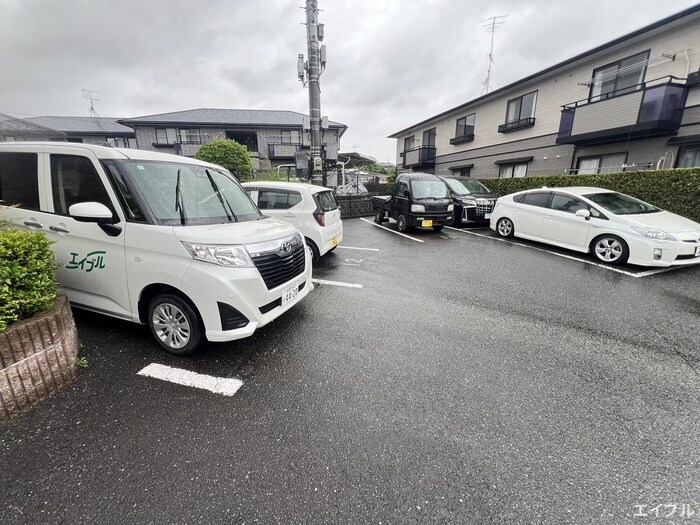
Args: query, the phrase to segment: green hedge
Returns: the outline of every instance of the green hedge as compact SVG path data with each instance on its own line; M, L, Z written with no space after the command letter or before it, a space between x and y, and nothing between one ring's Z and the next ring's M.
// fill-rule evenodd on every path
M484 184L495 192L504 195L527 189L544 187L587 186L609 189L630 195L700 223L700 168L683 169L628 172L618 174L541 176L501 179L480 179Z
M58 287L55 276L56 264L54 255L50 247L51 243L42 233L15 229L2 229L0 233L0 332L5 330L9 324L49 309L55 301Z

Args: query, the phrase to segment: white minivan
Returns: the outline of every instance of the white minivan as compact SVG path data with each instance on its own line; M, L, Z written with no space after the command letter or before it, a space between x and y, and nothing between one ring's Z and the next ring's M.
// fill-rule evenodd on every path
M290 309L311 291L311 261L302 235L291 225L263 215L231 174L218 166L189 158L153 152L73 143L14 143L0 143L0 204L16 205L1 212L19 227L44 232L54 243L53 248L61 267L57 274L59 284L73 305L134 322L148 324L159 345L173 354L191 353L204 340L219 342L244 338Z

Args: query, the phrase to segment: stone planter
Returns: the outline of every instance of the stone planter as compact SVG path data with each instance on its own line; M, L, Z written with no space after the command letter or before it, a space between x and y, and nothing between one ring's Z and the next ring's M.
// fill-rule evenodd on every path
M13 324L4 332L0 334L0 422L6 421L28 410L40 401L74 380L76 375L75 361L77 356L78 346L77 332L68 300L66 296L59 296L50 310Z

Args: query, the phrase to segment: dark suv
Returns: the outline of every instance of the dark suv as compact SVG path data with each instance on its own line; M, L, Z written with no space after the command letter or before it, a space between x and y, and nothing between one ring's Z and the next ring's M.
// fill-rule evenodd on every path
M455 226L478 223L489 223L489 219L499 195L493 192L479 181L466 177L458 177L439 177L447 184L454 203L454 222Z

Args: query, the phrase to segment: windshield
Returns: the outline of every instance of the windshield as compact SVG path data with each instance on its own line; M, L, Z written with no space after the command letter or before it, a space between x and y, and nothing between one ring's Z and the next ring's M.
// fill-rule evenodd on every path
M661 210L650 204L624 194L607 192L601 193L584 195L589 199L611 213L618 215L640 214L660 212Z
M479 182L475 180L465 181L461 181L456 179L446 178L445 181L452 192L458 195L492 193L489 189Z
M410 183L412 184L413 196L414 199L432 198L444 198L448 196L447 187L442 181L436 180L414 180Z
M246 193L230 174L219 169L206 168L202 166L170 162L133 160L120 162L140 191L147 205L159 224L168 225L189 225L212 224L258 220L262 215Z

